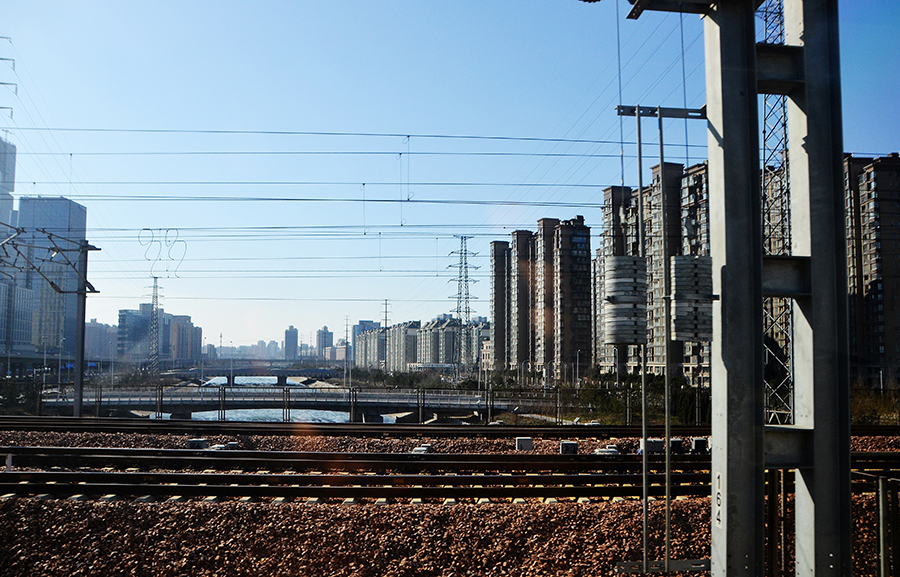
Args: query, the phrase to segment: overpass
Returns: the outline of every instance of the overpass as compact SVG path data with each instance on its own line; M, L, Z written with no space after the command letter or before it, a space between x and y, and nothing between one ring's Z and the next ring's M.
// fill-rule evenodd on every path
M235 385L234 379L238 377L277 377L277 386L282 387L287 386L287 377L302 377L323 380L340 377L344 374L333 370L320 368L281 368L273 366L247 365L224 368L220 365L214 367L179 369L164 372L161 376L168 376L177 378L183 381L190 380L199 381L217 377L224 377L230 387Z
M86 388L84 392L84 406L87 411L93 406L97 414L135 411L155 413L159 419L165 413L170 413L173 418L190 418L194 412L218 411L220 420L224 420L227 410L244 409L282 409L284 421L289 421L291 409L336 411L350 413L350 422L381 422L381 415L408 413L411 420L421 423L436 414L461 416L476 413L489 420L493 413L510 411L522 405L523 399L500 396L492 392L418 389L387 390L371 389L362 390L337 387L320 388L249 386L235 387L185 386L103 390ZM45 395L42 404L45 411L68 415L74 409L72 396L54 392ZM555 407L555 397L538 402L532 401L523 410L535 410L539 404Z

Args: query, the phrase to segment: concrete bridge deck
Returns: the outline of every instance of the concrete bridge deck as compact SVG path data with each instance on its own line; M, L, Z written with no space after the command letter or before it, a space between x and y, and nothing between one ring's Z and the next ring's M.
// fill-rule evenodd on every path
M218 411L223 421L225 411L237 409L282 409L287 421L291 409L304 409L349 412L351 422L378 420L378 415L412 413L411 418L417 421L431 418L435 413L461 415L477 413L486 417L493 413L507 411L522 404L522 399L501 398L482 391L430 390L426 389L382 390L363 390L332 387L325 388L246 386L180 386L159 388L101 390L86 388L84 392L84 404L85 408L100 406L104 412L140 411L158 414L169 413L176 418L189 418L195 412ZM43 404L44 410L67 413L73 408L72 394L45 394Z

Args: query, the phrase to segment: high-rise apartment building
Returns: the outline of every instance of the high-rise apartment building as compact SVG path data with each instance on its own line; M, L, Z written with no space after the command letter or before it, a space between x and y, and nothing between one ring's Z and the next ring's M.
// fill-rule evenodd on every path
M175 363L185 363L189 364L200 361L202 345L202 329L194 326L189 315L171 315L169 325L170 336L169 353L168 358Z
M116 352L116 327L97 322L97 319L92 319L85 326L85 357L91 359L100 359L105 360L115 358Z
M579 215L574 219L563 221L557 227L554 244L554 275L555 279L553 316L554 320L554 363L557 379L574 374L579 369L591 365L591 305L592 297L590 235L590 228L584 225L584 217Z
M508 285L510 276L510 252L509 243L505 241L493 241L490 245L491 289L491 338L492 346L490 355L490 370L503 370L507 368L509 353L507 342L509 337L510 309L509 305L510 293Z
M191 364L200 360L203 350L202 329L193 325L190 315L173 315L158 309L158 352L160 361L167 361L171 364ZM144 362L149 359L150 347L150 324L152 313L152 303L142 303L137 310L123 309L119 311L117 331L117 355L120 360L133 362Z
M298 356L298 330L291 324L288 329L285 330L284 343L284 357L286 361L296 361Z
M408 372L413 364L417 362L417 343L418 333L421 326L421 321L409 321L391 326L386 330L385 339L385 370L392 372Z
M351 335L351 343L350 360L356 362L357 341L360 334L376 329L380 327L380 322L376 322L369 320L359 320L357 324L352 326Z
M894 153L878 158L864 158L846 155L844 162L847 244L851 377L873 383L900 381L900 154Z
M533 269L534 273L534 343L535 357L533 363L533 370L543 371L545 380L551 378L550 372L555 355L554 347L555 341L553 332L554 326L553 310L554 302L555 274L554 261L554 245L555 233L560 221L557 219L545 218L538 221L538 229L535 238L535 245Z
M507 334L507 351L510 369L520 368L525 371L530 370L534 357L534 324L533 320L534 302L534 259L535 241L533 232L526 230L517 230L512 233L509 254L508 287L508 300L509 304ZM493 328L493 319L490 324Z
M422 365L454 365L458 363L461 342L460 335L463 323L450 315L441 315L431 321L422 325L417 334L417 364Z
M37 350L47 346L61 346L64 354L74 354L77 348L76 333L79 278L74 263L78 263L79 249L86 239L86 208L66 198L24 197L19 200L18 226L26 231L16 239L27 248L28 259L33 263L40 263L41 275L30 267L16 280L16 284L34 292L34 303L31 343ZM56 291L46 279L52 280L63 292Z
M383 369L386 362L386 339L385 330L378 327L361 333L356 336L356 355L353 366L364 369Z
M16 225L17 216L14 210L14 200L12 194L14 190L15 178L16 156L16 146L4 139L0 138L0 226L12 227Z
M618 187L611 187L605 191L604 232L601 249L597 251L594 269L594 313L598 318L603 297L603 261L608 256L640 256L639 227L643 219L644 253L647 259L647 341L646 350L648 371L661 374L666 366L664 270L666 259L679 255L709 256L709 217L707 167L705 162L684 169L682 164L666 163L664 179L659 165L652 167L652 183L639 191ZM685 343L671 340L668 344L669 358L675 372L683 373L695 384L709 385L709 343ZM594 327L596 364L606 371L623 372L638 370L640 360L637 347L603 345L602 323L596 317ZM642 195L643 215L639 215L638 195ZM666 211L665 232L663 228L662 210ZM660 185L665 180L665 191Z
M708 184L708 162L704 162L690 166L686 169L681 180L681 198L682 254L708 257L710 253L709 193ZM711 351L709 342L683 342L683 362L682 371L688 382L695 386L709 386L709 364ZM785 306L776 302L773 306Z
M539 220L536 233L520 230L512 232L512 242L498 241L492 243L491 261L492 273L491 355L493 368L523 372L542 371L546 380L559 379L566 375L574 375L578 367L590 366L592 355L592 283L590 245L590 228L585 226L583 216L563 221L547 218Z
M325 358L326 349L333 346L333 332L329 331L327 326L323 326L322 329L317 330L316 337L317 356L321 358Z

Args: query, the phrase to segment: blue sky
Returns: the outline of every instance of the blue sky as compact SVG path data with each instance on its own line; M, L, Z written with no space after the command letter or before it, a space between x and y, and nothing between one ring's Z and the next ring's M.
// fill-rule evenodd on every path
M61 2L8 0L3 6L0 57L16 59L15 70L0 61L0 82L16 83L18 92L0 86L0 104L15 111L0 122L19 151L16 194L67 195L88 207L89 238L102 251L91 255L89 276L101 294L89 297L88 317L114 325L118 310L149 302L151 275L159 277L166 311L191 315L212 344L281 340L288 324L298 327L303 341L324 324L343 337L345 320L381 319L387 298L392 322L431 318L454 308L457 235L471 236L474 314L490 314L488 246L518 228L532 228L541 217L570 218L583 213L599 247L601 188L623 180L619 141L625 139L625 184L636 184L633 118L620 125L613 108L619 102L616 29L621 37L622 103L698 107L705 103L702 26L698 17L647 12L638 22L626 20L627 2L601 1L511 2L341 1L319 2ZM843 0L841 8L845 150L881 154L899 149L900 6L893 2ZM667 160L696 162L706 157L704 123L673 121L666 125ZM646 155L656 159L655 126L645 127ZM47 128L118 130L33 130Z

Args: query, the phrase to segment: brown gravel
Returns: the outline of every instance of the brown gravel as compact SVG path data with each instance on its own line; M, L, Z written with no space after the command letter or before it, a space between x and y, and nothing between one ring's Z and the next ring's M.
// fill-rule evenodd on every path
M510 430L510 439L448 438L367 438L300 436L293 437L246 435L235 436L217 435L206 437L210 445L237 441L243 450L300 451L319 452L382 452L387 453L408 452L422 443L431 443L435 452L448 453L515 453L515 432ZM0 446L116 447L180 449L185 447L189 435L172 435L125 433L75 433L0 431ZM900 452L900 437L854 437L851 441L851 452ZM638 438L601 439L580 439L572 437L579 442L579 454L585 454L614 443L622 453L636 452L639 442ZM559 440L534 438L534 454L554 454L559 452Z
M232 436L226 435L214 435L206 437L210 445L238 441L240 449L251 450L323 452L368 452L399 453L408 452L423 443L431 443L434 451L441 453L515 453L515 433L511 432L510 439L447 438L367 438L300 436L292 437L249 435ZM0 446L106 447L184 449L189 435L171 435L124 433L75 433L0 431ZM637 450L639 440L633 438L608 440L584 439L572 438L579 441L579 453L586 454L610 444L616 444L622 452L633 452ZM559 440L535 438L533 454L559 454Z
M540 505L336 505L219 503L145 504L129 502L77 502L58 500L15 499L0 501L0 576L125 574L154 576L209 575L383 576L612 576L617 561L640 559L640 502ZM695 499L673 503L673 558L709 558L709 499ZM856 522L854 575L875 577L874 496L854 496ZM651 538L652 558L661 558L661 531ZM652 526L661 527L661 504L652 503Z
M640 503L629 502L582 505L429 505L355 506L295 504L279 505L229 503L143 504L128 502L112 503L21 499L0 501L0 559L9 560L0 567L0 575L99 575L124 573L155 576L198 575L423 576L477 575L481 576L612 575L616 561L640 559ZM673 553L681 558L708 557L708 498L675 503ZM657 522L661 507L652 507Z
M0 576L125 574L154 576L209 575L386 576L545 576L614 575L615 562L640 559L641 506L639 501L543 504L373 505L325 505L253 503L187 503L79 502L62 500L0 499ZM405 452L424 442L431 442L436 451L452 453L515 452L513 439L360 439L333 437L208 436L210 444L238 441L243 449L374 452ZM187 435L95 434L0 432L0 445L83 446L184 448ZM673 502L673 558L709 558L709 498ZM854 575L875 576L875 500L873 495L854 496ZM886 437L854 438L852 451L900 451L900 439ZM579 452L588 453L600 446L617 443L624 452L636 449L636 439L611 441L579 440ZM557 453L559 441L535 439L535 453ZM652 558L662 557L661 529L651 539ZM661 527L661 504L654 503L652 527Z

